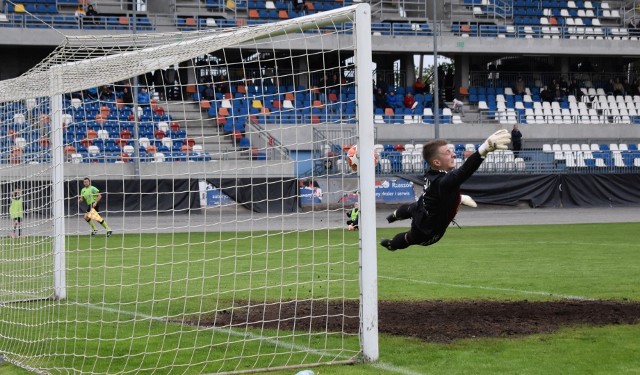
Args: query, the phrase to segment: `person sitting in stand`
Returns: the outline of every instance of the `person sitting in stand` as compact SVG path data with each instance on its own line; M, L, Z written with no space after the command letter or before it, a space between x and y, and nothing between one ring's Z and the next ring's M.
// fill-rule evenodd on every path
M564 100L565 92L562 88L561 88L559 83L558 82L555 86L555 90L553 92L554 101L561 102Z
M577 101L581 102L582 97L584 94L581 89L576 79L572 79L572 80L570 85L568 91L570 95L574 95Z
M425 94L427 93L427 89L426 84L420 79L422 78L418 78L414 84L413 86L415 94Z
M374 95L374 104L375 108L379 108L383 109L386 108L386 96L382 88L377 88L377 89Z
M515 84L514 90L514 94L517 95L525 95L526 93L526 89L525 84L522 78L520 77L518 77Z
M87 9L86 9L84 21L85 23L88 22L94 25L98 23L98 21L97 17L99 16L98 12L94 9L93 5L88 5Z
M462 101L460 96L457 96L457 97L453 99L453 110L457 113L459 113L464 116L464 102Z
M202 95L203 99L208 100L214 100L215 98L215 92L212 83L207 83L205 86L205 88Z
M396 91L392 90L388 92L386 96L386 104L385 108L395 108L396 104L396 97L395 92Z
M122 100L124 104L128 105L132 105L133 103L133 95L132 95L130 87L126 86L124 88L123 86Z
M541 101L546 102L552 102L554 98L554 93L545 85L541 91L540 94Z
M624 86L621 82L619 78L616 78L616 79L613 85L613 95L625 95L625 91Z
M411 109L415 109L415 108L417 104L413 95L411 92L408 92L405 96L403 102L405 108Z
M145 87L142 87L139 92L138 95L138 105L141 106L150 106L150 95Z

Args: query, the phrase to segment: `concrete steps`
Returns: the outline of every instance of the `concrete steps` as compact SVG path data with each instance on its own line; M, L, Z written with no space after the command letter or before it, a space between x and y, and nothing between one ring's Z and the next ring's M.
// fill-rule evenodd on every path
M232 159L248 159L248 152L237 150L230 136L223 134L222 129L218 127L214 119L209 118L205 111L201 111L198 103L170 102L162 104L167 113L171 114L173 119L181 123L181 127L186 130L187 136L194 139L197 145L202 145L204 151L208 152L213 159L221 160Z

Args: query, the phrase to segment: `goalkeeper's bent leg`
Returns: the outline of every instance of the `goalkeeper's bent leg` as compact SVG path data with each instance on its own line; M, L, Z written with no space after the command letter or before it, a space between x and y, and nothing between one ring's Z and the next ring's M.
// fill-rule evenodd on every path
M90 218L88 219L86 219L86 220L92 231L96 231L97 229L95 225Z
M111 230L106 221L103 219L100 223L102 227L106 229L108 231L110 231Z
M393 251L401 249L405 249L411 245L410 238L410 232L404 232L396 235L391 240L387 239L382 239L380 243L381 245L391 251Z
M399 207L390 215L386 218L389 223L396 222L394 221L407 219L412 217L412 213L413 205L415 205L415 203L411 204L404 204Z

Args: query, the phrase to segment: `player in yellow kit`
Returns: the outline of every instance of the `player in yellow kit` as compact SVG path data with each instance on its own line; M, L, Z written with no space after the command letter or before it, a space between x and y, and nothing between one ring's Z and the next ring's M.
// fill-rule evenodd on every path
M84 216L85 222L86 220L92 230L91 235L93 236L97 234L97 230L95 225L92 220L96 221L107 230L106 235L108 238L112 233L112 231L105 220L99 215L99 204L102 199L102 195L96 187L91 185L91 180L87 177L83 181L84 186L80 193L79 202L86 202L87 206L87 211Z
M22 237L21 225L23 218L23 211L24 213L22 198L20 189L17 189L12 192L11 197L11 204L9 209L10 217L13 222L13 228L12 237Z

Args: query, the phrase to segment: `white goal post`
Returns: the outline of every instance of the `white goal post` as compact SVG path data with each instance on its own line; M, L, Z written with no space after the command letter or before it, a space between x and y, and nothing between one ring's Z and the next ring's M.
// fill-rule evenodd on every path
M260 23L209 31L68 37L49 57L20 77L0 82L0 355L13 364L41 373L131 374L135 373L236 374L378 360L375 176L370 5L360 4L273 23ZM348 168L345 155L356 143L361 156L357 173ZM352 210L357 201L363 216Z

